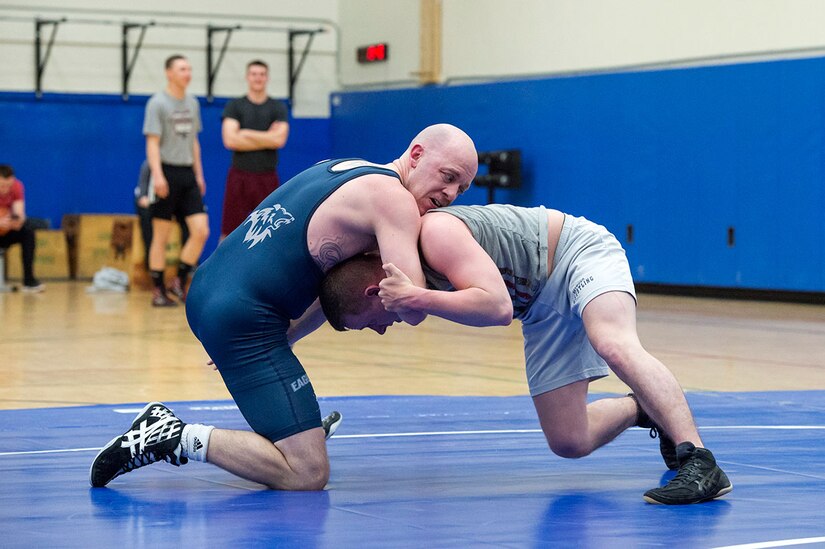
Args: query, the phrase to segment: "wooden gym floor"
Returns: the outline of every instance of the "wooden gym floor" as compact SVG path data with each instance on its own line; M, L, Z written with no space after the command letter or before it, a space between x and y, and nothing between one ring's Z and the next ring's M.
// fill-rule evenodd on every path
M50 282L44 294L0 293L0 409L10 409L167 400L171 401L229 399L219 375L206 365L207 357L187 326L183 308L152 309L149 292L87 293L85 282ZM686 391L757 391L825 389L825 306L639 295L638 326L643 345L673 370ZM383 337L371 332L336 333L326 325L295 346L319 396L388 395L457 395L502 396L526 394L520 327L518 321L505 328L471 328L430 317L420 326L395 325ZM591 386L595 392L622 392L624 388L614 375Z

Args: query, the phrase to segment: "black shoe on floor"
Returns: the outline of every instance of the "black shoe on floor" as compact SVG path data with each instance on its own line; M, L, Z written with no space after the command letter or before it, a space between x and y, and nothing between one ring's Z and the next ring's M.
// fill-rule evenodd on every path
M627 396L633 399L637 406L637 415L636 426L649 429L649 436L654 439L659 437L660 452L667 467L671 470L675 470L679 468L679 463L676 453L676 446L672 439L650 418L640 405L636 397L633 393L629 393Z
M96 456L90 468L90 484L94 487L103 487L116 477L133 470L158 461L164 461L179 466L188 462L188 458L181 456L181 437L184 425L169 408L157 401L148 404L137 414L129 430L111 440Z
M342 421L342 416L339 411L334 411L322 419L322 426L325 432L325 440L331 438L336 431L340 425Z
M691 442L683 442L676 447L676 452L680 464L678 472L674 478L663 487L648 490L642 498L649 503L655 504L678 505L698 503L711 500L727 494L732 490L733 486L724 472L718 466L713 455L709 450L702 448L696 448Z

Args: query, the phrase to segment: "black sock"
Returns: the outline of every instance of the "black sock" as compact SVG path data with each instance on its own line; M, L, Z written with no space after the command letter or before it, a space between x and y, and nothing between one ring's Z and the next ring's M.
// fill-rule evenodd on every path
M193 266L188 264L181 261L178 267L178 277L182 284L186 282L190 273L193 269Z
M155 271L150 271L152 280L154 287L159 289L163 292L165 292L164 279L164 271Z

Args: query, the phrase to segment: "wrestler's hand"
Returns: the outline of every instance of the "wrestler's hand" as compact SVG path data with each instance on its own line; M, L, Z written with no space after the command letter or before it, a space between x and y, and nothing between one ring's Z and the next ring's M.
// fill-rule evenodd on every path
M413 284L410 278L406 275L392 263L387 263L382 266L388 276L379 283L379 291L378 295L381 299L382 304L387 311L397 313L402 321L412 325L417 325L426 318L426 314L418 309L415 304L416 298L426 291Z

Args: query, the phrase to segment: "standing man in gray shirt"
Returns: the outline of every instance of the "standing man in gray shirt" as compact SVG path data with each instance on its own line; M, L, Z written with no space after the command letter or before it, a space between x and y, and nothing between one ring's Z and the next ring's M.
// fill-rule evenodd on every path
M177 305L169 296L163 280L166 263L166 249L172 225L172 216L185 220L190 236L182 248L177 276L168 289L183 302L189 276L197 264L209 234L208 220L203 201L205 189L200 147L197 135L201 130L199 103L186 90L191 80L191 65L183 55L172 55L165 62L167 89L152 96L146 106L143 132L146 137L146 156L151 172L151 188L154 198L151 208L153 237L149 253L149 266L153 283L152 305L160 307Z
M248 91L245 96L234 99L227 104L223 112L222 135L224 146L233 151L232 162L227 178L221 226L222 239L243 223L252 211L272 192L279 186L279 178L276 169L278 161L278 150L285 145L289 134L288 112L285 104L267 96L268 65L260 60L253 60L247 64L246 75Z

